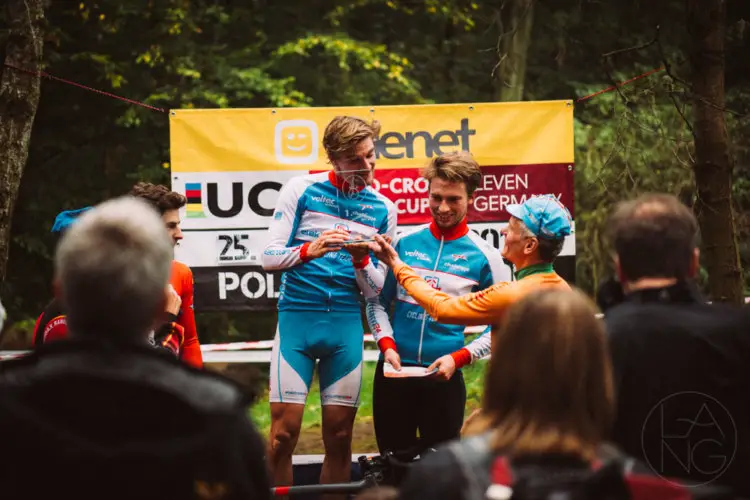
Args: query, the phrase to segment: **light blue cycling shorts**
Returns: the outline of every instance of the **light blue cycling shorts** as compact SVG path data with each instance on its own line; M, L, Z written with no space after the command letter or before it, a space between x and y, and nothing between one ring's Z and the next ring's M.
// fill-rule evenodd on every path
M360 312L331 312L279 311L277 329L274 342L270 371L270 402L305 404L312 381L316 360L320 360L318 370L322 405L334 405L358 407L360 398L362 372L364 332Z

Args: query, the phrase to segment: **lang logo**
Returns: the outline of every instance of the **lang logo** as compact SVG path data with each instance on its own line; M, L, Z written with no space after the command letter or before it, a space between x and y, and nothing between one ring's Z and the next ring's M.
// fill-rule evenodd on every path
M349 230L350 232L349 226L343 223L336 223L334 227L334 229L342 229L348 232Z
M275 127L274 140L274 149L276 160L282 164L310 164L315 163L318 157L318 127L315 122L308 120L285 120L277 123Z

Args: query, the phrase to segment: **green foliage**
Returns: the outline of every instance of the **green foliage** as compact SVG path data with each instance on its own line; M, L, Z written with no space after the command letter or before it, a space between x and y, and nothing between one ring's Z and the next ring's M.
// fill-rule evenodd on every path
M203 0L85 0L81 2L51 2L47 11L49 26L45 48L46 72L162 108L272 107L471 102L493 101L499 37L512 36L504 22L502 1L441 0L257 1L232 4ZM14 220L8 278L1 288L12 319L35 317L50 297L54 240L49 230L58 211L86 206L126 192L137 179L169 184L169 132L167 115L45 79ZM610 270L605 235L607 215L616 201L647 190L668 191L692 199L690 133L676 108L690 118L690 105L683 85L663 72L576 105L576 213L578 250L577 282L590 293ZM672 73L684 79L690 74L685 64L689 36L684 27L684 2L678 0L644 3L559 1L536 2L525 86L527 100L569 99L588 94L669 62ZM727 106L745 115L728 114L728 125L736 167L734 190L743 263L750 262L750 98L747 55L749 40L735 14L728 29ZM205 341L269 338L273 331L274 314L198 314L199 330ZM637 46L645 47L602 58L606 52ZM659 43L650 43L660 25Z
M690 135L686 124L672 103L659 94L664 93L664 80L656 78L623 90L631 105L626 105L621 96L615 93L604 94L591 101L579 106L575 137L577 155L575 185L576 192L577 284L592 294L601 280L611 275L611 252L607 240L607 222L613 206L619 201L647 192L657 191L671 193L690 200L693 183L690 162ZM590 92L591 88L582 88L583 93Z

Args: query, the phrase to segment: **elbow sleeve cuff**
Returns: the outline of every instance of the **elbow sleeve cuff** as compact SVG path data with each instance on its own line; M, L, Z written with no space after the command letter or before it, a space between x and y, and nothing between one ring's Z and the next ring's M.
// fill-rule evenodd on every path
M378 342L378 346L381 352L384 353L389 349L392 349L397 352L397 348L394 340L390 337L382 337Z
M465 348L463 348L450 354L456 364L456 368L459 369L466 365L470 364L472 360L472 356L469 350Z

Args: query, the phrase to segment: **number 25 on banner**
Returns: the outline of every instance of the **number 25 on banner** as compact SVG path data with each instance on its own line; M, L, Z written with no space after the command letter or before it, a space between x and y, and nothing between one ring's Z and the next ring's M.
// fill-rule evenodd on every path
M249 238L249 234L219 234L217 237L217 260L219 265L225 265L234 263L239 264L255 264L259 262L258 256L249 251L247 244Z

